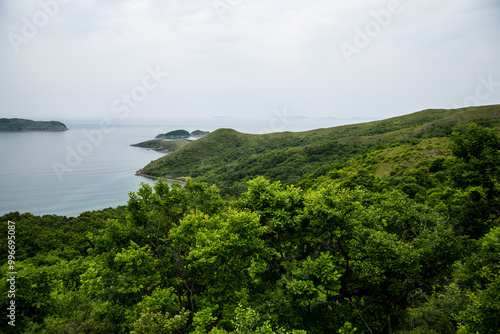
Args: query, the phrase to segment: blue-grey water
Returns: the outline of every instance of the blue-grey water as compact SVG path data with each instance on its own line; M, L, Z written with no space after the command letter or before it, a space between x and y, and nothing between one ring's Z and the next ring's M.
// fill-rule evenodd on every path
M112 124L110 128L100 126L98 121L63 121L70 130L62 132L0 132L0 215L13 211L30 212L37 215L52 214L75 216L83 212L117 206L126 204L130 193L139 190L141 182L152 184L156 181L135 175L135 172L153 160L160 158L163 154L150 150L129 145L151 139L158 134L178 129L214 131L218 128L232 128L244 133L263 133L277 131L300 131L349 123L349 121L297 119L288 120L278 119L256 120L224 118L212 118L196 120L133 121L128 124Z

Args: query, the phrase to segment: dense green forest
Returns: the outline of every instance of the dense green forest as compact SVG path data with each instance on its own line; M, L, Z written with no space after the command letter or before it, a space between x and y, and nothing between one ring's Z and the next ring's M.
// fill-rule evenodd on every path
M2 333L235 333L239 334L260 333L412 333L500 333L500 167L499 106L447 111L427 111L391 120L337 128L337 132L325 129L307 135L273 134L260 138L222 129L181 148L169 156L182 157L212 143L215 147L204 157L192 157L190 171L201 173L182 186L158 181L154 187L144 184L137 193L131 193L126 207L83 213L75 218L12 213L0 217L2 232L1 249L8 250L9 221L15 222L16 298L16 327L8 326L8 297L0 299L4 321L0 323ZM249 163L248 170L220 184L200 182L214 176L202 170L215 165L214 153L232 155L238 147L251 151L238 163ZM4 263L1 295L8 295L8 266ZM301 171L286 178L286 170L295 166ZM222 152L221 135L229 148ZM260 168L270 169L259 175ZM274 161L289 156L291 160Z

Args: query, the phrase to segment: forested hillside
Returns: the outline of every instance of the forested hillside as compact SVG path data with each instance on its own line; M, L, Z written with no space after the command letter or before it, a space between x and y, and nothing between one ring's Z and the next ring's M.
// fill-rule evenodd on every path
M131 195L127 207L84 213L76 218L11 213L0 218L2 249L8 249L8 220L16 222L16 328L3 321L0 330L6 333L235 333L239 334L262 333L444 333L497 333L500 326L500 167L499 106L447 111L427 111L390 120L299 134L246 135L222 129L190 144L150 166L172 171L177 165L185 175L198 176L183 186L158 181L154 187L146 185ZM225 177L236 180L223 182L224 197L215 186L198 180ZM0 292L5 297L10 285L3 276ZM289 168L301 170L280 182ZM1 298L0 307L6 313L9 299ZM235 171L247 164L244 175ZM10 271L5 263L1 273ZM248 183L240 181L255 175Z
M285 184L297 184L307 173L319 173L318 169L323 170L333 163L343 163L351 158L368 152L372 150L424 139L449 137L453 131L457 131L465 124L473 122L485 126L492 127L500 125L500 105L448 110L426 110L385 120L296 133L287 132L258 135L245 134L229 129L220 129L176 151L149 164L141 170L144 174L171 179L181 177L192 177L198 181L210 184L217 184L224 198L239 196L246 188L246 181L262 175L271 180L278 180Z

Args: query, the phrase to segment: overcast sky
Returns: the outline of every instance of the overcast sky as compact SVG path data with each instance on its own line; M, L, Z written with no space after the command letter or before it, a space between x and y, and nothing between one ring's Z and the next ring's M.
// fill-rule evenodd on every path
M451 108L466 105L500 104L500 0L356 0L346 1L324 0L16 0L0 0L0 116L42 119L119 116L125 118L251 116L268 117L274 108L287 107L288 113L313 117L368 117L385 118L429 108Z

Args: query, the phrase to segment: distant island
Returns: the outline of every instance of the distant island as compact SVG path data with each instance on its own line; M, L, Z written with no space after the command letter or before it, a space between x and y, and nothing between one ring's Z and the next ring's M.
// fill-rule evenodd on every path
M25 119L14 118L10 119L6 118L0 118L0 131L18 132L19 131L64 131L68 130L65 124L57 121L36 121Z
M176 130L168 132L169 133L161 134L158 135L154 138L161 139L186 139L192 137L202 137L210 133L207 131L196 130L192 132L191 133L185 130L181 129L180 130Z

